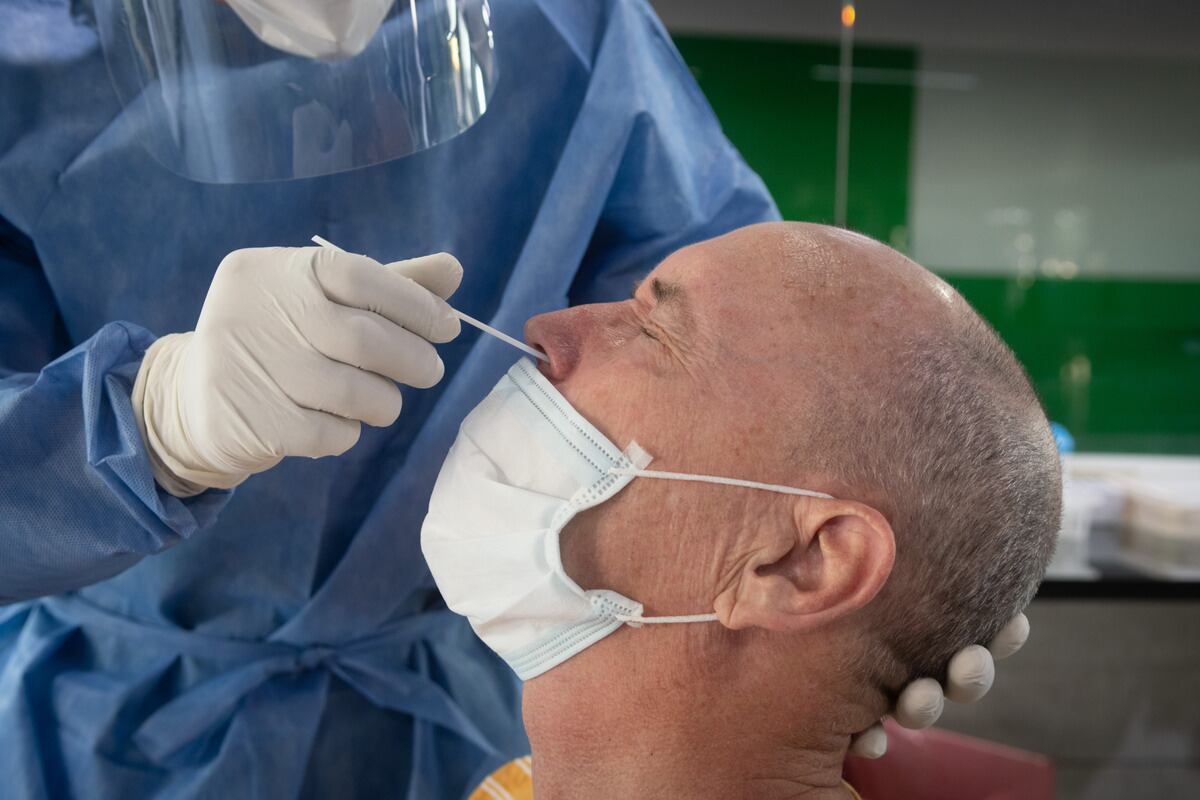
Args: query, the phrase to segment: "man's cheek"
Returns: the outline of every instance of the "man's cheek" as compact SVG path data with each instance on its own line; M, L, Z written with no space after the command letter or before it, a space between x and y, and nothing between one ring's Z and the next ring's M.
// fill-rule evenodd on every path
M625 447L631 439L643 440L642 430L645 426L645 419L655 417L656 409L647 406L645 388L635 378L612 375L590 376L585 380L571 381L568 385L559 388L572 406L607 437L620 447Z

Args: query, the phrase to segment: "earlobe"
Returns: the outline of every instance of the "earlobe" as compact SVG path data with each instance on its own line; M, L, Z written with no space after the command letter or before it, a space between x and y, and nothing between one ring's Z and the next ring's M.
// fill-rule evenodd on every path
M796 502L790 541L782 545L776 542L759 550L760 558L748 560L736 578L713 602L720 622L733 629L759 627L776 630L801 631L814 629L855 611L871 601L889 577L895 558L894 534L885 517L876 510L859 502L833 499L806 498Z

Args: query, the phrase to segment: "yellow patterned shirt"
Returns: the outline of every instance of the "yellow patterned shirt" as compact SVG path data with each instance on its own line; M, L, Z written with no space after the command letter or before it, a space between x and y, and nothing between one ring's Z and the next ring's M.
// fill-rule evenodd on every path
M531 764L531 757L527 756L508 763L497 770L480 785L468 800L534 800ZM847 783L842 783L854 800L862 800L856 791Z
M499 768L480 785L468 800L533 800L533 790L531 764L531 757L527 756L515 760Z

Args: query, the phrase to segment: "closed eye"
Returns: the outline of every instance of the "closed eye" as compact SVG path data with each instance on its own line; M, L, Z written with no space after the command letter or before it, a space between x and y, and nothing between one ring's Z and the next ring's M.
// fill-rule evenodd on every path
M644 325L640 327L641 331L643 334L656 341L661 341L658 336L658 335Z

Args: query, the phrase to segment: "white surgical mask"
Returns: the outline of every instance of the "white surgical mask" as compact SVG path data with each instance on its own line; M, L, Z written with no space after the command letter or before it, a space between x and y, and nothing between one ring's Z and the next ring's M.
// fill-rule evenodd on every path
M545 672L627 624L715 622L716 614L643 617L643 604L608 589L583 590L565 572L560 558L559 533L576 514L613 497L636 477L708 482L792 494L828 498L826 493L727 478L645 470L652 457L633 441L622 451L579 414L527 358L515 364L490 393L466 418L439 474L422 531L422 550L449 609L467 617L478 636L505 660L523 681Z
M225 0L247 26L266 44L289 53L314 58L336 58L356 55L365 48L394 4L394 0Z

